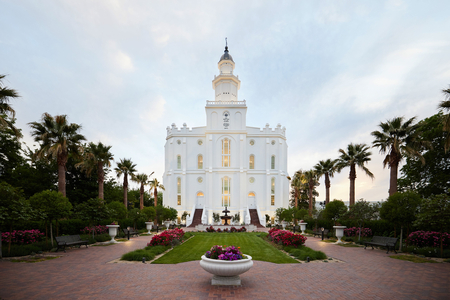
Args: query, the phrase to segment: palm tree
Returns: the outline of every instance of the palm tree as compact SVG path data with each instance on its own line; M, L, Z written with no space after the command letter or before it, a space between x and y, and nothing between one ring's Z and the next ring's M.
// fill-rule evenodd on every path
M326 161L320 160L319 163L314 166L315 171L317 175L317 177L318 181L323 174L325 177L326 197L325 204L328 204L330 200L330 178L334 177L335 172L337 172L337 160L335 160L327 159Z
M16 136L20 138L22 135L18 129L14 126L12 122L4 117L10 115L14 120L15 114L14 110L9 103L11 98L16 98L20 97L18 93L13 89L10 89L3 84L2 79L6 77L6 75L0 75L0 127L7 127L11 128Z
M150 175L142 174L138 174L134 177L134 181L140 184L140 209L141 211L144 207L144 202L143 204L144 198L144 186L149 184L150 183L149 180L150 176L154 173L153 171Z
M444 125L442 130L447 131L447 135L444 147L446 153L450 148L450 88L443 90L446 100L442 101L439 105L439 108L446 110L447 110L448 114L444 116L444 121L443 119Z
M157 204L157 189L159 188L163 190L165 190L164 186L155 178L154 180L150 181L150 190L153 189L154 191L154 204L156 210Z
M120 178L123 174L123 183L124 199L124 203L125 207L128 207L127 203L128 181L128 175L130 175L132 180L134 177L134 172L136 172L136 168L135 170L136 165L132 163L131 159L127 159L125 158L119 160L121 161L117 163L117 167L114 169L118 178Z
M92 141L86 149L84 157L82 162L76 165L86 172L87 176L91 175L92 171L97 170L99 195L98 198L104 200L104 166L111 167L111 160L113 160L113 155L109 151L112 146L106 146L100 142L95 145Z
M347 148L347 152L342 149L338 149L341 154L338 160L337 165L338 173L345 167L350 167L349 180L350 178L350 206L354 205L355 201L355 190L356 170L356 166L360 167L366 174L368 176L373 179L374 176L371 171L364 165L372 159L370 157L372 153L368 151L369 147L365 144L356 144L350 143Z
M302 170L298 170L294 175L294 176L291 182L291 187L293 188L294 192L294 204L297 209L298 207L298 200L300 192L303 187L304 183L303 175L303 171Z
M312 216L313 204L313 192L316 186L320 186L319 185L317 174L314 170L308 170L303 173L303 182L307 184L308 185L308 189L309 195L308 193L309 199L309 216Z
M58 115L54 117L47 113L44 113L42 117L42 122L31 122L29 124L32 129L31 135L34 136L34 141L40 143L40 148L35 153L33 157L39 159L46 158L50 160L56 160L58 168L58 190L66 197L65 173L66 165L69 154L75 157L80 157L81 145L81 141L85 140L84 136L78 133L82 126L74 123L67 123L67 115Z
M423 156L419 153L421 146L426 145L426 142L417 142L417 131L418 125L414 123L416 116L404 122L404 117L397 117L391 120L388 120L379 124L381 131L374 131L370 134L376 139L373 142L373 147L379 147L381 155L387 153L383 163L383 167L389 166L390 170L390 179L389 196L393 195L397 191L398 165L404 156L416 157L420 159L424 165L425 161Z

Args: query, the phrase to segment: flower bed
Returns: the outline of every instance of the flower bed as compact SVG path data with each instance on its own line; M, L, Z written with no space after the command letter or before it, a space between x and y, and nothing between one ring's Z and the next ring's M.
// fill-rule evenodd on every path
M108 228L104 225L97 225L99 226L89 227L85 227L85 228L80 230L82 233L87 234L92 234L92 230L96 231L95 232L95 234L103 234L108 232Z
M360 228L358 227L353 227L345 229L344 230L345 236L351 237L354 236L359 236ZM372 230L369 228L362 228L361 233L361 237L365 237L372 236Z
M35 243L41 240L45 233L41 233L39 230L35 229L37 230L15 230L11 232L2 232L1 237L3 242L9 242L10 237L11 238L11 242L15 244L30 244Z
M416 231L411 233L408 237L408 242L412 245L419 247L440 247L440 241L441 233L437 232L429 231ZM450 246L450 234L446 233L443 233L443 247L446 248Z
M212 259L225 260L231 261L235 260L239 260L244 258L242 254L239 249L240 249L240 247L230 246L226 248L224 247L226 246L214 245L210 250L205 253L205 257Z
M213 226L208 227L210 228L206 228L206 231L209 232L246 232L246 228L244 227L239 228L241 229L234 227L229 228L231 229L226 228L223 230L219 228L216 231L213 227Z
M289 231L274 228L270 230L269 231L269 239L273 241L275 243L280 244L284 246L291 246L296 247L300 246L304 244L307 238L304 236L300 234L295 234Z
M151 240L147 245L148 246L158 246L156 245L166 246L173 245L177 243L181 243L184 233L185 232L181 229L176 228L171 230L166 230L159 234L154 236Z

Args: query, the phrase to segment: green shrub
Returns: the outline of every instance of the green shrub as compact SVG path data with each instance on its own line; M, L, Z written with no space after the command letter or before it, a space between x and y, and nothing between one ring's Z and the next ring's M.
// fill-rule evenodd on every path
M132 261L142 261L142 259L144 256L147 261L154 259L155 255L150 251L143 249L139 249L125 254L121 257L121 260Z
M316 251L310 248L303 246L298 247L300 248L294 248L290 249L289 253L296 258L300 260L306 261L308 256L309 257L311 262L313 260L317 260L326 259L327 258L326 254L320 251Z
M50 240L49 239L48 244L44 241L36 243L25 245L16 245L12 244L11 247L11 251L9 255L8 252L8 244L4 243L2 245L2 253L3 257L9 257L24 256L32 254L32 252L36 253L40 251L50 251L52 248ZM55 248L56 246L56 241L54 244Z

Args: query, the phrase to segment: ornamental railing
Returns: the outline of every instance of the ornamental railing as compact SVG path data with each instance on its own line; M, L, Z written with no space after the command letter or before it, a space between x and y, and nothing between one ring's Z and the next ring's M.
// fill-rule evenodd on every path
M244 106L246 105L246 101L245 100L241 101L208 101L207 99L206 104L208 106L212 106L229 105L233 105Z

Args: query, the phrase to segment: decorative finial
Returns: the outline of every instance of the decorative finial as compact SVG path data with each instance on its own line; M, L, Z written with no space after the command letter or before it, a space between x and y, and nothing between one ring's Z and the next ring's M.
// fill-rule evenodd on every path
M227 53L228 51L227 41L227 37L225 38L226 44L225 51L223 52Z

